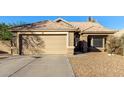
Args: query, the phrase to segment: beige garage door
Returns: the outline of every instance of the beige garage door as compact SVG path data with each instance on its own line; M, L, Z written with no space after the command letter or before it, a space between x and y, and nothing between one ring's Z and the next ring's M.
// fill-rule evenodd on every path
M22 38L22 45L21 43L22 49L21 47L22 51L21 50L22 54L66 54L67 52L66 39L66 35L23 35Z

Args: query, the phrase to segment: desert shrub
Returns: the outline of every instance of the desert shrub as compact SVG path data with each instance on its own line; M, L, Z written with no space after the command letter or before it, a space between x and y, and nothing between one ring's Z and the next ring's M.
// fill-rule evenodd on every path
M120 39L121 40L121 44L122 54L124 57L124 34L123 34Z
M118 47L115 51L115 54L122 55L123 55L123 48L121 46L119 49Z
M107 49L108 53L112 54L115 53L116 49L120 48L121 46L121 44L120 39L112 35L111 34L108 38L107 43Z
M107 43L107 50L109 54L116 54L123 55L124 41L124 35L121 36L123 37L116 37L112 35L111 34L108 38Z

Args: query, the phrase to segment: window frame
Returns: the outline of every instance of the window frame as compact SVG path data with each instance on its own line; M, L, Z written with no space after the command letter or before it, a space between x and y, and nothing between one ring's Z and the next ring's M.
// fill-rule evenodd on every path
M99 37L95 36L94 38L93 36L93 47L102 48L103 48L103 37ZM97 43L97 45L94 44L94 42L98 42L99 39L100 41L100 43ZM95 40L97 41L94 41Z

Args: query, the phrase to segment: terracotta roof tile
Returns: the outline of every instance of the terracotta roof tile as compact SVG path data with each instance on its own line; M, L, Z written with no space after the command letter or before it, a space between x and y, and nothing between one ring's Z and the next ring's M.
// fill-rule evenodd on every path
M100 24L96 22L69 22L76 27L78 27L82 30L80 31L115 31L104 27Z
M12 31L16 31L27 30L25 31L30 30L28 31L33 30L72 30L75 28L70 26L69 25L56 22L47 20L48 21L43 21L35 23L23 25L12 28Z
M89 32L94 33L92 32L98 33L96 32L101 33L107 33L107 32L111 33L109 32L114 33L115 31L116 30L112 30L104 27L100 24L96 22L68 22L62 19L58 19L54 21L45 20L47 21L42 21L30 24L23 25L12 28L12 31L23 31L27 30L26 31L45 30L72 30L77 31L78 28L82 33L85 32Z

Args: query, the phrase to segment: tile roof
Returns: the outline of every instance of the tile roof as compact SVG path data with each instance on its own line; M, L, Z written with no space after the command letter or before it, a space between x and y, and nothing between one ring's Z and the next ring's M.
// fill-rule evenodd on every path
M115 33L115 30L109 29L103 26L99 23L97 22L93 19L89 20L86 22L68 22L63 19L59 18L54 21L58 22L62 22L62 21L66 23L70 24L77 29L83 33Z
M96 22L69 22L74 26L80 28L81 31L94 31L92 32L97 31L115 31L104 27L100 24Z
M100 24L97 22L89 22L91 21L83 22L67 22L66 20L59 18L54 21L46 20L47 21L42 21L30 24L27 24L15 27L12 28L12 31L36 31L40 30L38 31L44 30L44 31L48 30L52 30L52 31L56 30L60 30L62 31L66 30L70 31L68 30L72 31L70 30L77 31L81 31L83 33L114 33L115 31L116 30L112 30L104 27Z
M29 31L42 30L74 30L76 29L72 26L65 24L52 21L46 20L47 21L42 21L30 24L20 25L22 26L17 26L12 28L12 31Z

